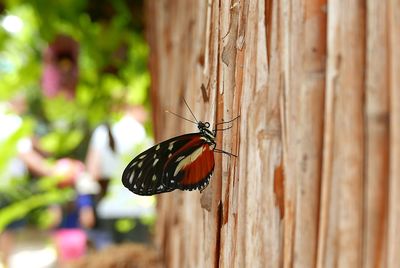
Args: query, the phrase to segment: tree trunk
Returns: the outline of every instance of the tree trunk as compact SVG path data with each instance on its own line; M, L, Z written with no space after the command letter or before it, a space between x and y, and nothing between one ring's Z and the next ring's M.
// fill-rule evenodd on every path
M146 2L147 30L151 53L150 62L154 126L156 139L160 141L179 134L197 131L196 126L163 112L167 109L193 120L192 116L182 103L185 97L197 119L214 124L241 115L232 128L218 134L216 146L239 157L215 154L215 171L208 188L201 193L176 191L158 196L158 217L155 240L170 267L400 267L400 10L400 1L346 0L308 0L258 1L254 0L208 1L182 0L150 0Z

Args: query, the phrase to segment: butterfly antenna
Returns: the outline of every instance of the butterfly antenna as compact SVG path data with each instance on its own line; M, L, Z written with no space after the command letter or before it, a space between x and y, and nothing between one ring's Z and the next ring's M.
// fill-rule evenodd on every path
M198 124L198 121L194 114L187 103L185 99L183 97L183 100L185 104L194 118Z
M194 121L186 118L182 116L168 110L165 110L166 113L169 113L174 115L184 120L188 121L192 123L196 124L198 123Z

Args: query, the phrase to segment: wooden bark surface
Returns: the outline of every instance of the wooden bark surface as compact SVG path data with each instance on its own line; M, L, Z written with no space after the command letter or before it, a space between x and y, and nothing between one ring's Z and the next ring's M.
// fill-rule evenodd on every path
M150 0L146 2L147 32L151 52L150 63L155 138L160 141L179 134L196 131L196 126L164 112L170 110L191 119L191 114L182 103L185 98L199 120L215 123L241 115L231 129L218 134L217 147L236 154L237 158L215 154L215 171L209 186L203 193L177 191L159 196L155 242L164 255L167 267L400 267L400 2L395 0L382 1L340 0L265 0L196 1L192 0Z

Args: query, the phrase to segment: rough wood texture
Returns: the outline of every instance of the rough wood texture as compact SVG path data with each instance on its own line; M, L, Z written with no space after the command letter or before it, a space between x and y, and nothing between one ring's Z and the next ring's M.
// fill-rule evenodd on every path
M218 147L237 154L238 159L216 154L216 168L209 187L203 193L178 191L158 196L158 218L155 240L169 267L400 267L400 2L394 0L377 2L372 0L308 0L258 1L254 0L208 1L182 0L148 0L146 4L147 30L151 51L152 96L156 139L162 140L172 136L197 130L193 125L163 112L168 109L190 118L190 112L183 106L182 97L186 99L197 117L212 124L240 115L233 128L218 135Z

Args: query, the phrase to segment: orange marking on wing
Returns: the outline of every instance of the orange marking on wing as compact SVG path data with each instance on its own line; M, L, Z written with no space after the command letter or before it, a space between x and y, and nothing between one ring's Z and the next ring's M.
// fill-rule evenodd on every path
M185 177L180 183L183 185L193 185L197 184L203 180L210 172L213 167L214 157L213 151L208 144L204 144L202 148L205 148L202 153L195 161L188 165L184 168L185 173Z
M174 160L174 157L175 155L179 155L181 152L185 151L189 148L194 146L196 147L205 142L204 141L200 139L200 135L197 136L199 137L193 137L191 141L181 148L175 152L174 151L174 156L171 157L166 163L165 162L164 169L169 163L169 162Z

